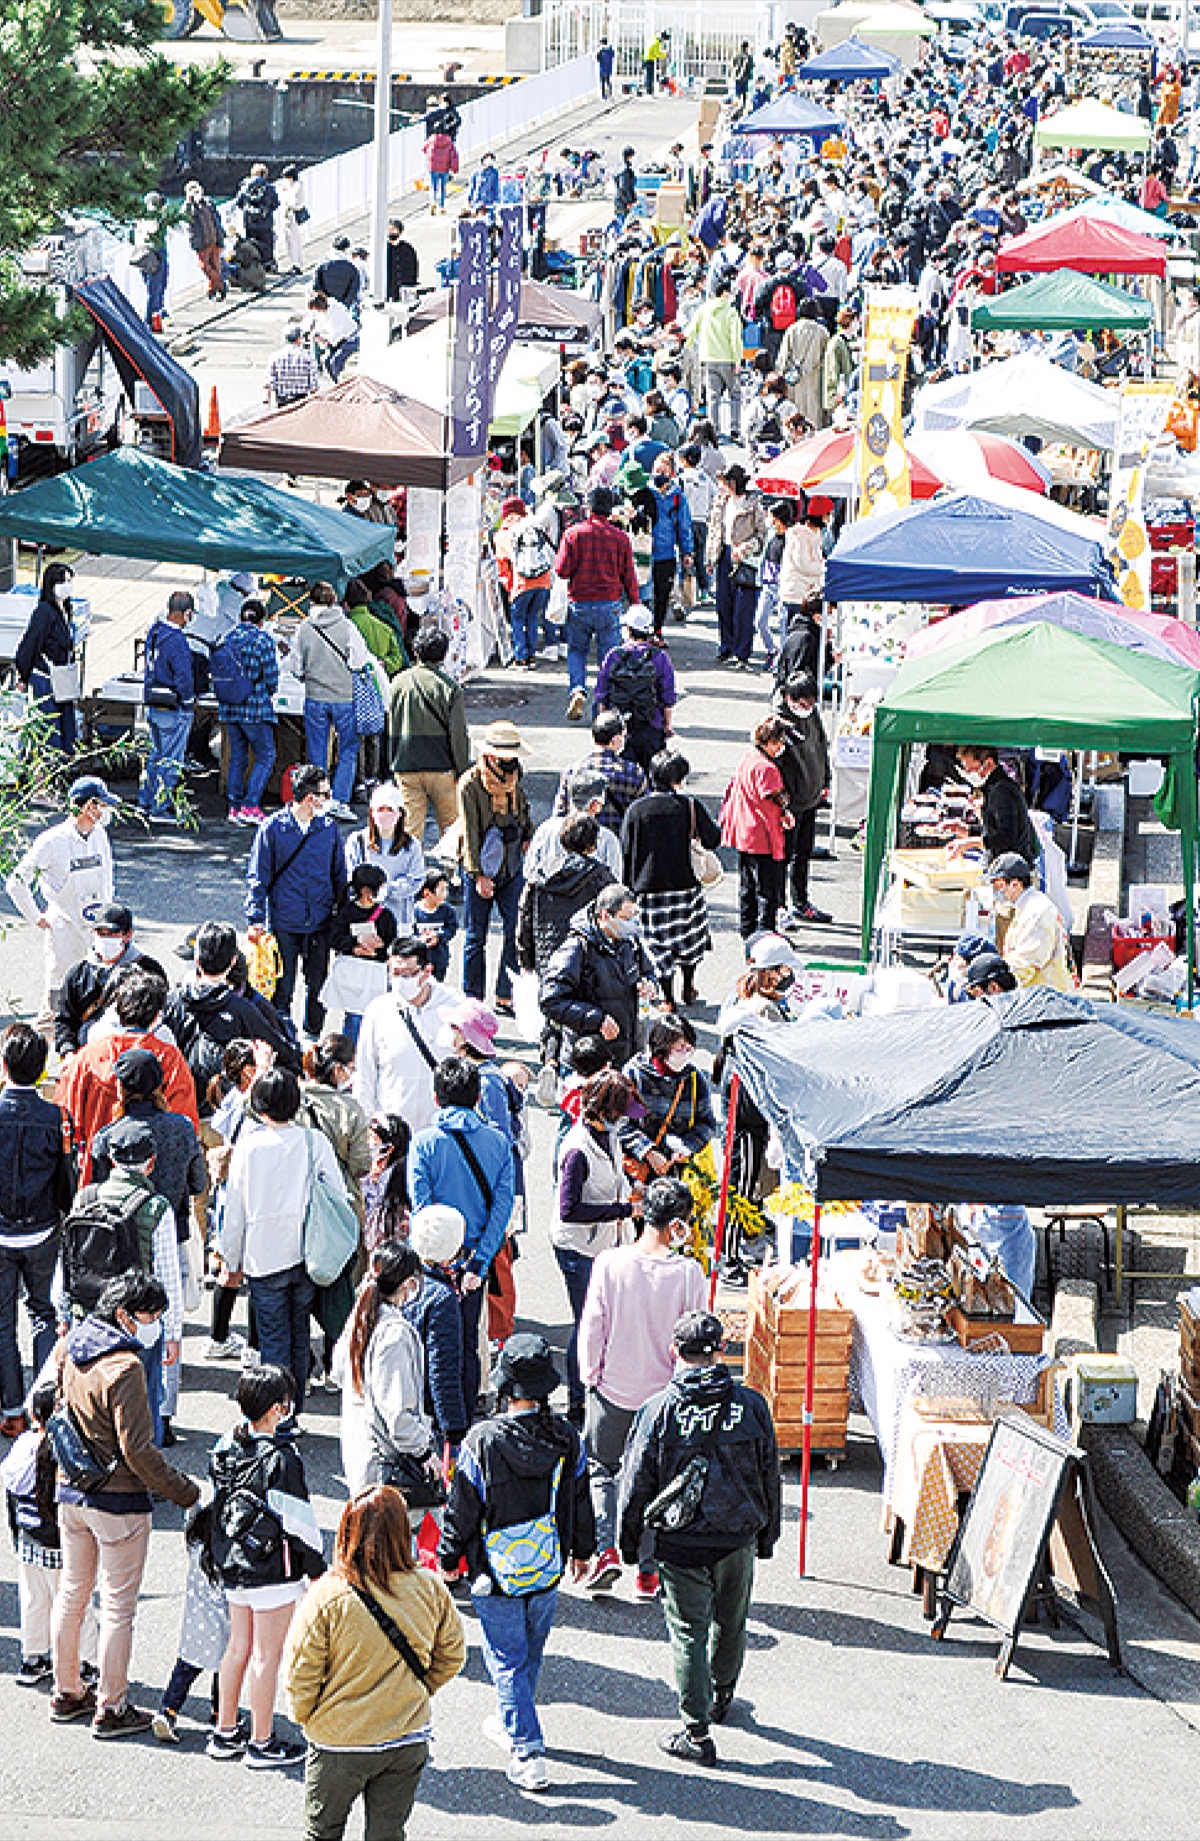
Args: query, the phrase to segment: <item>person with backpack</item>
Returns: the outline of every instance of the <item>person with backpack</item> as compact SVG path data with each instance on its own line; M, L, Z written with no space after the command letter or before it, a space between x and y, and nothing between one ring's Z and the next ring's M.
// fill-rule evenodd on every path
M293 1037L273 1008L231 985L240 956L236 930L225 922L207 921L199 927L192 942L193 976L171 989L162 1015L189 1067L195 1085L197 1109L202 1122L214 1111L209 1089L221 1071L225 1051L231 1042L244 1039L264 1042L277 1063L298 1071L300 1063Z
M244 238L254 244L265 269L275 269L275 214L280 206L279 194L269 179L266 164L256 161L234 198L234 206L241 213Z
M671 453L662 451L653 458L651 476L651 490L654 506L651 553L651 570L653 601L653 629L656 637L661 637L670 606L677 565L686 579L694 569L694 542L691 517L686 495L676 475L675 461Z
M17 1297L23 1293L32 1332L33 1374L40 1373L55 1344L55 1319L52 1288L59 1247L59 1226L71 1197L73 1178L64 1142L62 1113L36 1092L48 1059L46 1039L27 1023L9 1024L0 1040L5 1085L0 1095L0 1437L13 1437L27 1430L25 1381L17 1335Z
M781 1520L780 1458L770 1412L762 1395L737 1381L719 1359L724 1334L719 1317L695 1308L680 1316L671 1335L677 1365L673 1379L640 1407L629 1435L620 1477L619 1546L627 1565L638 1560L646 1528L653 1528L683 1725L659 1739L659 1748L672 1757L710 1767L718 1761L709 1726L727 1719L744 1659L755 1558L769 1559L779 1537Z
M576 1583L583 1578L594 1549L595 1531L583 1443L573 1425L549 1409L549 1398L562 1383L548 1343L542 1335L522 1333L509 1339L494 1368L498 1411L467 1433L459 1452L438 1555L444 1579L451 1579L465 1559L488 1671L497 1693L497 1713L484 1722L484 1735L507 1755L506 1776L519 1790L546 1791L545 1741L535 1702L539 1671L556 1612L558 1584L566 1571Z
M143 1355L160 1342L169 1297L160 1281L135 1263L105 1284L92 1306L59 1346L59 1408L48 1422L59 1471L56 1489L63 1566L52 1622L53 1685L50 1720L60 1724L91 1717L93 1736L107 1740L146 1731L152 1719L127 1699L133 1628L151 1532L151 1492L189 1510L200 1498L196 1482L167 1463L155 1446ZM79 1643L97 1581L100 1595L99 1681L95 1687L82 1680Z
M274 639L264 631L265 604L254 596L242 601L238 626L213 648L209 660L210 681L229 748L226 790L229 823L244 826L257 825L265 820L262 803L276 760L274 696L279 684L279 658Z
M17 1559L20 1661L14 1680L17 1686L39 1687L54 1678L50 1651L52 1617L61 1579L61 1537L55 1493L56 1469L53 1446L46 1428L57 1403L54 1382L39 1382L32 1390L29 1403L33 1426L17 1435L0 1465L0 1492L5 1500L7 1517ZM89 1603L80 1637L81 1676L84 1687L95 1684L98 1626L93 1609Z
M622 621L624 639L603 658L596 684L596 709L617 711L626 719L625 754L648 773L651 760L668 745L677 696L674 669L666 648L654 643L654 625L651 615L641 604L628 607Z
M192 594L181 590L169 595L165 616L155 621L146 637L143 658L143 698L151 742L138 795L139 811L152 823L179 824L174 795L182 774L192 724L197 691L196 657L183 634L196 608Z
M273 1719L279 1667L293 1613L309 1582L325 1572L321 1535L310 1502L303 1463L287 1427L298 1401L292 1375L284 1368L266 1361L242 1373L235 1393L242 1420L212 1451L208 1468L213 1483L212 1558L226 1592L231 1630L219 1673L218 1718L206 1745L207 1756L219 1761L245 1760L251 1769L287 1768L304 1756L304 1747L274 1734ZM248 1673L250 1720L248 1739L239 1719L240 1695Z
M520 668L531 670L535 665L539 628L549 604L552 573L556 552L554 544L531 510L524 508L521 517L508 528L508 546L512 567L510 614L515 664Z

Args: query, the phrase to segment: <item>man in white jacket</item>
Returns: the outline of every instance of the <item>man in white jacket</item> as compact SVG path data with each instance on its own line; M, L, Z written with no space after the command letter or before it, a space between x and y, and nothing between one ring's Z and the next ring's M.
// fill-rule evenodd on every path
M414 1135L432 1123L435 1110L433 1073L447 1051L439 1038L449 1013L458 1007L459 999L433 979L430 947L418 938L401 936L393 944L389 960L390 990L367 1005L359 1037L353 1093L369 1117L387 1112L403 1116Z
M994 860L988 869L999 921L1004 925L1000 948L1021 987L1044 986L1066 992L1074 991L1076 982L1071 962L1070 947L1063 921L1053 901L1033 885L1033 869L1027 861L1015 852L1006 852Z
M105 829L119 800L99 777L86 776L73 781L68 793L70 817L38 835L7 879L5 890L22 916L45 932L45 1010L52 1019L69 968L87 957L92 944L91 915L114 900L113 860ZM39 908L35 890L45 904Z
M309 1370L309 1316L315 1290L304 1263L304 1222L313 1179L321 1176L337 1194L346 1190L331 1144L320 1131L299 1129L294 1122L302 1101L299 1085L293 1073L275 1066L258 1076L250 1091L256 1123L239 1133L230 1163L224 1216L217 1245L234 1283L245 1271L257 1320L261 1359L290 1370L296 1383L295 1409L301 1409Z

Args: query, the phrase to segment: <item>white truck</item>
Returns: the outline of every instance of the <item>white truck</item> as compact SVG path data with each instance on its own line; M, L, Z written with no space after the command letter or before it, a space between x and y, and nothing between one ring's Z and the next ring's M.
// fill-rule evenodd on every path
M15 446L19 473L50 472L74 465L106 446L118 445L124 400L120 379L110 356L94 329L77 342L59 344L49 358L27 369L0 359L0 384L10 449ZM22 257L22 270L29 279L45 282L56 289L63 318L67 312L67 285L84 277L101 252L92 246L100 232L81 235L52 238Z

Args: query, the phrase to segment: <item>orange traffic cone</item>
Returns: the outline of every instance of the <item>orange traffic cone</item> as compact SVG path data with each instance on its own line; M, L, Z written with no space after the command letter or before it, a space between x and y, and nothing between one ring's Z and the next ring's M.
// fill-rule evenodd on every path
M214 442L220 440L222 433L217 387L214 385L211 390L206 421L204 431L204 440Z

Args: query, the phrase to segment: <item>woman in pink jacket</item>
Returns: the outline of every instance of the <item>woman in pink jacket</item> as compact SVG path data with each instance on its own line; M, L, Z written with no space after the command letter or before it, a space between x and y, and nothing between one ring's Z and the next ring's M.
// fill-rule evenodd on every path
M437 132L430 135L423 148L429 174L432 200L431 216L445 211L449 176L458 171L459 163L457 149L453 138L446 132Z
M786 726L773 715L760 722L752 734L752 747L744 754L727 789L721 811L722 843L739 851L740 933L745 941L762 931L775 932L777 914L784 897L785 833L794 823L786 803L783 778L776 761L786 748Z

